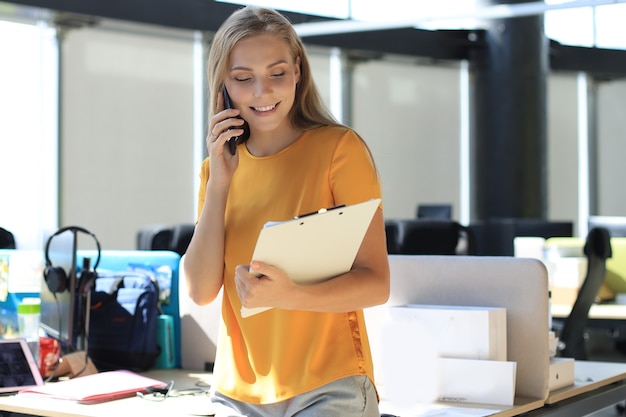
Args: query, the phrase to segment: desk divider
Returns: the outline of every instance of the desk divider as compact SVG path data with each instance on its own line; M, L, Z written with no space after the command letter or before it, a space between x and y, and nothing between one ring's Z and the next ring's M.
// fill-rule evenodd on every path
M548 277L546 268L541 261L531 258L418 255L390 255L391 287L390 300L384 305L366 309L365 315L376 368L381 359L377 356L376 343L380 341L382 335L380 325L382 317L386 317L387 307L409 304L427 304L504 307L507 312L507 360L517 362L516 397L544 400L548 397L549 357L548 342Z

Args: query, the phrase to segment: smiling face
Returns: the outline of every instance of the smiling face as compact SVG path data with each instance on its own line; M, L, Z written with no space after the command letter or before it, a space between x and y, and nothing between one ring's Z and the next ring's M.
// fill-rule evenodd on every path
M234 105L241 111L240 115L249 123L252 135L265 133L287 131L292 129L288 116L295 99L296 86L300 79L300 71L299 58L294 59L290 53L288 45L282 38L274 35L260 35L241 40L234 47L230 55L228 70L225 84Z

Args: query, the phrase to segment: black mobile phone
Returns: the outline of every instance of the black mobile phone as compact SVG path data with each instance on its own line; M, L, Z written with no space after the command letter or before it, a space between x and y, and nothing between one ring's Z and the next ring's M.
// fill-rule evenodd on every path
M244 123L241 127L244 131L242 135L229 138L226 143L228 147L231 154L235 156L237 146L239 143L243 143L250 137L250 132L248 123L244 120ZM234 108L232 102L224 84L222 90L224 101L225 108ZM237 116L237 118L243 119L241 116Z

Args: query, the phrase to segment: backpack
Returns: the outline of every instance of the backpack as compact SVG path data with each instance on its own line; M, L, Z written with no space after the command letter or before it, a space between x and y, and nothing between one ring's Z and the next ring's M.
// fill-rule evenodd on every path
M124 369L136 371L144 371L153 367L160 352L157 337L157 321L160 314L159 287L153 275L144 272L124 272L99 274L91 291L88 343L88 355L99 371Z

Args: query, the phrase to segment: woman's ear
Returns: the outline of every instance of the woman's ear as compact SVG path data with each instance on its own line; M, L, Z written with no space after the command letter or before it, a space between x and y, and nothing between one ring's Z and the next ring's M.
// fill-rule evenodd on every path
M298 84L300 80L301 74L301 60L300 56L298 56L295 61L295 65L294 72L295 72L296 84Z

